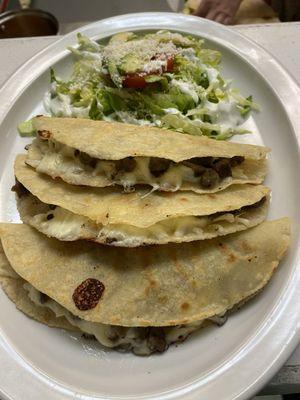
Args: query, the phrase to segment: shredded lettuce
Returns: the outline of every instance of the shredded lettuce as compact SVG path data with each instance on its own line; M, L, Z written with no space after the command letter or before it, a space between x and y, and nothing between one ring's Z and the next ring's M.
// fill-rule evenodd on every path
M203 47L204 41L190 36L164 31L143 35L139 35L128 32L123 32L112 37L108 43L98 43L78 33L78 47L70 49L75 59L72 73L69 79L63 80L56 75L53 69L50 70L51 87L44 99L45 108L53 116L79 117L100 120L118 121L167 127L187 134L202 135L223 140L237 134L246 133L240 126L253 110L257 111L258 107L251 95L245 98L235 89L231 89L231 82L220 76L219 67L221 60L221 52ZM147 52L140 54L132 49L145 47L142 42L149 45L157 44L157 52L160 48L171 49L173 67L168 69L162 55L154 55L147 60ZM141 88L123 88L124 76L141 75L147 84ZM106 50L109 44L114 49L121 49L119 58L117 52ZM160 72L149 69L149 65L157 65ZM128 53L123 51L128 45Z

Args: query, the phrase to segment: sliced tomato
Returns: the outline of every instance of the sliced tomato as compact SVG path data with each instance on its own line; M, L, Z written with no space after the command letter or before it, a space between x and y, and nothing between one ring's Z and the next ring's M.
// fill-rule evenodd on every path
M128 88L139 89L143 89L148 86L154 84L146 82L145 77L151 75L160 75L164 72L172 72L174 68L174 59L175 58L171 57L167 59L167 63L166 67L161 70L163 71L154 71L150 73L138 72L140 73L129 74L125 75L125 76L123 80L123 87Z
M171 57L167 59L167 65L165 73L166 72L172 72L174 68L174 57Z
M147 85L147 81L146 83L145 78L146 74L140 74L136 73L138 74L127 74L124 79L123 82L123 87L127 88L142 89L146 87Z

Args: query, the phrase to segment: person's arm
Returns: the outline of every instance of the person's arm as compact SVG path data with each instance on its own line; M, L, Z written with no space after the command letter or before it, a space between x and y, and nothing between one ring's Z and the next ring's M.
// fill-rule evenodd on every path
M231 24L238 9L242 1L243 0L202 0L198 8L195 13L195 15L205 18L210 19L215 21L226 25Z

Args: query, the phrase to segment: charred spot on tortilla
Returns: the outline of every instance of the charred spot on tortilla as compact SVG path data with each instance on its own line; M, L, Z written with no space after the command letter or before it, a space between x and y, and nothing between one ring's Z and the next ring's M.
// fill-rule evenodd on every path
M186 310L190 307L189 303L185 302L181 304L181 308L183 312L184 311Z
M171 161L163 158L153 157L151 157L149 163L149 169L152 175L156 177L158 177L160 176L168 170L171 163Z
M37 132L39 137L43 140L48 140L51 136L51 132L47 130L38 130Z
M228 263L229 262L233 262L232 263L236 261L237 259L234 253L230 253L227 258Z
M51 213L47 215L46 218L48 221L53 219L54 218L54 214Z
M11 191L16 193L16 195L20 198L25 195L29 194L30 193L23 184L21 184L16 178L15 183L16 184L12 186Z
M126 157L126 158L119 160L117 160L115 164L116 166L117 171L131 172L135 169L136 165L137 164L135 159L133 158L135 157Z
M74 291L72 298L76 306L79 310L84 311L92 309L96 307L105 289L104 284L100 281L96 279L92 278L88 278L79 285Z

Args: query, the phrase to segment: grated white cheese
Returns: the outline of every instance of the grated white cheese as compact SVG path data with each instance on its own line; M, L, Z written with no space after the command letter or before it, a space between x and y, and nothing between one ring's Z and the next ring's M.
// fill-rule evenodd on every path
M241 212L241 214L236 215L230 211L221 215L217 214L208 216L183 216L166 218L148 227L141 227L124 224L113 224L109 223L106 225L94 222L87 217L75 214L58 206L53 211L47 206L31 194L18 199L18 208L23 221L49 237L53 237L59 240L66 241L72 241L82 239L95 241L99 243L107 243L123 247L134 247L147 244L160 243L193 241L205 238L212 238L217 236L242 230L255 225L264 219L264 215L253 208ZM266 204L261 207L266 210ZM49 214L52 218L48 219Z
M145 39L128 41L128 42L115 41L109 43L103 50L103 55L104 59L109 60L116 65L120 65L122 59L129 54L134 54L145 63L150 62L152 57L156 56L158 54L164 54L167 58L177 53L177 49L174 43L170 42L164 43L160 43L153 38L147 38Z
M159 59L151 60L144 65L142 69L143 71L147 73L156 72L162 72L167 66L167 60L166 58L164 59Z

